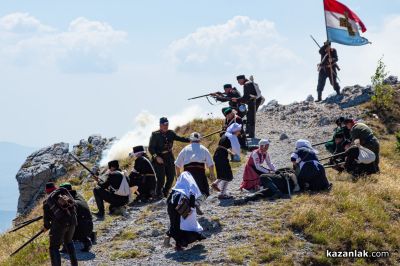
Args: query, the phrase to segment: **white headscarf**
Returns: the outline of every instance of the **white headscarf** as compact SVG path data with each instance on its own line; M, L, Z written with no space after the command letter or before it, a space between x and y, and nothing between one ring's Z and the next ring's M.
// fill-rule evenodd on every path
M236 135L232 134L239 131L241 131L242 127L243 126L237 123L232 123L227 129L225 135L226 136L228 137L231 143L232 149L232 150L235 154L240 155L241 153L240 144L238 139Z
M194 195L196 199L202 195L194 179L190 173L186 171L182 172L177 181L173 189L174 190L183 194L188 198L192 195Z
M310 142L310 141L303 139L298 139L300 140L296 141L296 150L300 149L301 148L307 148L311 150L316 154L320 153L319 152L313 148Z
M259 142L259 146L263 146L271 144L270 143L269 139L261 139Z

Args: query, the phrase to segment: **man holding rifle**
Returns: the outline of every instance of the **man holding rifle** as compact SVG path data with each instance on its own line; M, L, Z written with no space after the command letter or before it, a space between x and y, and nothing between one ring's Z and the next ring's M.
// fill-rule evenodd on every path
M243 96L239 98L233 98L232 101L238 103L244 103L248 105L247 120L246 132L250 138L255 138L255 131L256 113L264 98L262 96L260 91L256 89L255 83L253 81L246 79L245 75L238 75L237 78L238 83L243 86Z
M321 56L321 61L318 65L319 76L318 77L318 83L317 88L318 98L317 102L322 101L322 92L325 86L326 80L328 77L331 84L338 95L340 94L340 87L337 81L337 69L339 69L338 64L337 66L338 57L336 49L331 48L331 44L328 40L320 49L319 52Z
M216 100L222 102L228 102L230 107L238 112L239 116L242 117L245 115L245 112L241 112L239 109L239 105L237 102L233 102L231 98L240 98L241 96L240 92L234 87L232 87L232 84L226 84L222 87L224 88L224 93L219 92L213 93L212 92L211 96L215 97ZM222 112L224 112L223 110L226 108L222 108Z
M98 208L98 212L93 214L100 219L104 218L105 212L104 201L110 203L109 209L111 214L119 207L126 205L129 201L129 195L130 191L128 192L123 188L127 186L127 190L129 190L129 185L126 176L120 171L118 160L108 162L108 171L103 175L100 178L96 177L95 178L98 184L93 191L96 204Z

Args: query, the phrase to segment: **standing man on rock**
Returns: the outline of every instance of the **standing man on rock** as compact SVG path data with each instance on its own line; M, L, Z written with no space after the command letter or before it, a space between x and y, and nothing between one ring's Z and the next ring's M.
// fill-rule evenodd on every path
M262 96L259 90L256 89L255 83L247 79L246 79L245 75L238 75L237 78L238 83L243 86L243 96L239 98L233 98L232 101L239 103L244 103L248 105L247 119L246 128L246 132L250 138L255 138L255 131L256 113L264 98Z
M152 157L157 179L157 183L156 196L161 199L162 196L167 197L172 186L174 179L176 175L174 163L175 159L172 150L174 141L178 141L186 143L190 142L189 138L182 137L177 135L173 130L169 130L169 121L166 117L160 118L160 129L152 133L150 140L148 149Z
M318 65L319 76L318 77L318 83L317 88L318 98L317 102L322 101L322 92L325 86L326 80L328 77L331 83L338 96L340 93L340 87L337 81L337 69L339 69L338 64L337 66L338 57L336 49L331 48L331 44L328 40L320 49L319 52L321 56L321 61Z

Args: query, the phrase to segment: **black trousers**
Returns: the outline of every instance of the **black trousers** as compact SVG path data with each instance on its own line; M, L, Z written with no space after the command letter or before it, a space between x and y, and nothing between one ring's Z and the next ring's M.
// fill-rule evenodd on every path
M93 229L93 223L92 219L80 219L78 216L78 224L75 229L74 235L73 236L73 240L77 240L82 242L85 246L91 245L91 240L90 236L92 235Z
M99 212L100 213L104 214L105 211L104 206L104 201L109 203L110 205L110 209L117 207L123 206L127 204L129 200L129 196L122 196L116 195L107 190L104 189L98 186L93 190L93 191L95 199Z
M326 83L326 79L329 78L330 82L334 88L335 91L340 91L340 87L337 81L337 74L335 70L333 73L333 81L330 73L331 73L329 69L321 68L320 72L319 73L318 79L317 92L320 93L323 91Z
M156 178L154 175L150 176L151 175L141 175L141 176L134 178L132 183L134 186L138 186L138 189L139 195L136 199L142 199L146 200L150 198L155 195L154 194L156 189L156 182L157 184Z
M171 152L167 154L163 155L162 158L165 162L163 164L159 164L154 158L153 162L154 168L156 172L157 182L156 194L157 196L161 196L163 192L165 197L167 197L170 191L176 175L174 163L175 159Z
M75 225L67 225L54 222L53 222L51 226L49 234L50 238L50 243L49 248L52 249L56 249L58 250L62 244L66 245L73 242L73 237L75 230Z
M262 97L260 97L256 100L251 100L248 104L248 108L246 126L246 132L250 138L254 138L255 136L255 129L256 117L256 113L261 103L262 99Z

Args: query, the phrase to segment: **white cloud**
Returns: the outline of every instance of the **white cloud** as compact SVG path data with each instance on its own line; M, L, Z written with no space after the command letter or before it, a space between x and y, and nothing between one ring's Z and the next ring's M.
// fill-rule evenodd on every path
M0 39L2 42L0 45L0 54L4 60L20 65L42 64L45 65L53 64L59 67L62 71L69 72L112 72L118 67L113 58L113 51L117 46L126 41L127 33L123 31L114 30L110 25L104 22L96 21L92 21L82 17L77 18L70 22L68 29L64 31L57 30L49 26L43 24L36 18L26 13L13 13L0 18Z
M285 40L277 31L274 23L267 20L254 20L244 16L236 16L222 24L199 28L194 32L189 34L183 38L173 41L167 50L167 54L171 61L181 70L193 70L216 71L223 69L238 70L243 71L257 69L264 70L268 70L284 64L295 64L299 62L299 58L294 53L284 46Z

